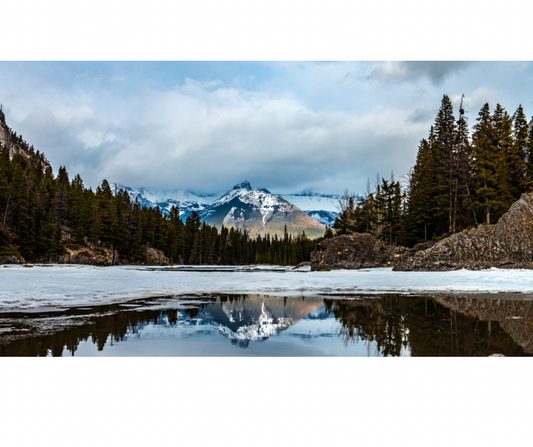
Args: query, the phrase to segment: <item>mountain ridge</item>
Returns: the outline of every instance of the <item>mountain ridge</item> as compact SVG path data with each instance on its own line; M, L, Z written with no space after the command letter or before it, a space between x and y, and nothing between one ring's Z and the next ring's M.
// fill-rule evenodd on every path
M227 204L236 197L241 197L249 193L253 190L261 191L266 194L272 194L267 188L252 188L250 182L244 181L234 186L231 190L221 194L210 193L206 194L196 193L186 189L164 190L150 190L146 188L134 188L119 184L113 183L113 188L126 190L133 200L138 200L141 205L148 207L158 206L164 214L169 214L172 206L178 206L180 210L180 215L183 221L195 211L200 214L203 220L210 218L216 219L214 208ZM324 194L308 191L304 191L300 193L286 194L273 194L290 203L321 224L328 226L332 226L335 220L339 215L338 202L342 195ZM217 214L221 214L220 208Z

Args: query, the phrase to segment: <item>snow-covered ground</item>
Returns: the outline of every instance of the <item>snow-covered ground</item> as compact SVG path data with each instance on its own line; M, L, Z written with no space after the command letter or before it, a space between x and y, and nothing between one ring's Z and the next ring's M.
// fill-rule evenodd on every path
M169 268L136 267L132 266L100 267L72 265L64 266L53 266L26 268L19 266L0 267L0 311L11 310L27 310L53 307L82 306L121 302L139 298L170 295L182 295L213 293L253 293L283 296L323 296L327 294L349 294L395 292L520 292L533 293L533 274L527 270L500 270L441 272L393 272L390 268L359 270L342 270L326 272L267 271L181 271Z

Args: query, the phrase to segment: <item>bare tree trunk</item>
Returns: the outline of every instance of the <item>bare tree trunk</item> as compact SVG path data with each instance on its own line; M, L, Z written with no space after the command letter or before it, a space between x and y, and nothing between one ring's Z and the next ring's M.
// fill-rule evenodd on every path
M456 233L456 224L457 206L458 186L458 180L456 177L455 182L455 186L454 201L453 212L452 229L452 233Z
M452 190L452 151L450 151L449 170L449 233L452 233L452 210L453 206L452 195L453 197Z
M469 198L470 204L473 214L475 224L477 224L478 223L477 218L475 211L475 209L473 205L473 201L471 195L468 183L465 176L465 184L467 189L467 193Z

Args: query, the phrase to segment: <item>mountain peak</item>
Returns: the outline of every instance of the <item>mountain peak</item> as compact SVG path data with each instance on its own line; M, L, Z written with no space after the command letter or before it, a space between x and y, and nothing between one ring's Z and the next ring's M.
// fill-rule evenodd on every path
M233 190L240 189L247 189L251 190L251 186L249 182L247 181L243 181L242 183L238 184L233 187Z

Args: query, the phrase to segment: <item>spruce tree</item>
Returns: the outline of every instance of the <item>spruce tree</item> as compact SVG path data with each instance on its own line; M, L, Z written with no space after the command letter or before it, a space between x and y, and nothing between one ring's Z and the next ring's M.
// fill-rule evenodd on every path
M497 183L497 194L493 202L493 210L496 218L503 214L513 202L519 198L521 193L520 191L523 186L525 171L523 163L523 157L519 154L514 153L515 146L513 140L512 119L501 105L497 104L492 118L496 142L496 149L498 162L496 166L495 175Z
M514 183L516 181L516 190L515 195L528 191L533 185L532 179L528 178L527 166L526 162L527 158L528 126L526 116L521 105L519 105L512 118L513 120L513 132L514 142L512 150L512 161L518 166L514 167L515 172L511 171L511 177Z
M420 143L415 166L412 174L410 190L410 206L409 211L411 218L412 225L411 234L415 240L428 240L428 229L430 235L433 230L433 214L432 209L433 197L432 193L433 191L434 167L430 146L427 140L423 139Z
M457 122L457 137L456 142L457 164L457 206L455 210L453 227L455 231L462 230L472 224L477 224L477 218L476 209L474 205L474 170L472 160L472 148L469 138L469 131L465 112L462 106L463 95L459 112L459 118Z
M455 201L457 184L455 180L456 174L455 168L456 164L456 151L455 147L456 139L456 124L453 112L452 102L448 96L444 95L434 124L435 138L432 150L434 154L435 164L437 168L437 190L434 198L435 204L433 208L440 232L453 232L453 216L456 205ZM447 226L442 225L447 221Z
M474 126L473 139L473 156L476 181L476 193L477 197L476 204L483 209L485 223L491 224L491 214L494 221L494 211L499 208L499 183L498 168L500 167L501 157L498 151L498 140L488 102L480 110L477 120L477 124Z

